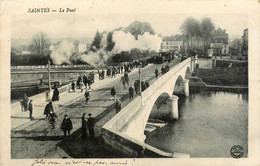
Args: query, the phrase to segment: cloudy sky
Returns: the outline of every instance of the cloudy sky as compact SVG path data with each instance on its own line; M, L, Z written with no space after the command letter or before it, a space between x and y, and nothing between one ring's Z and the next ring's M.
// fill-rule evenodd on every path
M83 37L92 38L97 30L97 29L101 32L105 30L108 31L121 27L126 27L131 23L136 20L141 21L145 21L149 22L154 29L156 33L161 34L164 36L181 33L180 29L180 25L184 22L185 18L190 16L200 19L204 17L210 17L217 28L220 27L226 30L230 37L238 37L242 36L244 28L248 28L247 15L239 14L211 14L209 15L201 14L140 14L136 15L132 14L109 14L103 15L92 14L88 15L69 15L65 17L61 15L13 15L12 22L12 38L15 39L31 38L33 34L42 31L46 32L50 38L65 38L69 37L76 38L81 38Z

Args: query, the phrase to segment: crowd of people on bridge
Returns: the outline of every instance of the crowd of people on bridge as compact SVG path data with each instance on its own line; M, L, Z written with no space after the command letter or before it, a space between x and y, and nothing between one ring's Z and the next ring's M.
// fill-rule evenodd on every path
M161 73L162 75L168 72L170 68L168 64L166 66L162 66L161 69Z

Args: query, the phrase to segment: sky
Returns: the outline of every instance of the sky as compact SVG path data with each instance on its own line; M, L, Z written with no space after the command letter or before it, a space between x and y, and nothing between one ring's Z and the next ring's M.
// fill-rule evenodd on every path
M248 28L247 15L243 14L212 14L208 15L204 14L139 14L108 14L104 15L98 14L87 14L83 15L69 15L65 17L61 15L14 15L12 19L12 29L11 31L12 39L27 39L31 38L36 33L40 31L46 32L50 38L93 38L97 30L101 31L110 31L116 28L125 27L135 21L145 21L150 23L156 33L166 36L178 34L181 34L180 27L186 18L191 16L199 20L204 17L210 17L216 28L220 27L226 30L230 37L242 37L244 29Z

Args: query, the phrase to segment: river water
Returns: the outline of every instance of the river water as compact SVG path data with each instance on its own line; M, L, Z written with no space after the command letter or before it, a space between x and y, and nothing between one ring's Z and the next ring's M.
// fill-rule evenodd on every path
M191 155L191 157L231 157L230 152L231 147L235 145L241 145L243 148L245 153L243 157L247 157L248 151L248 97L247 93L216 92L210 91L201 91L200 93L192 94L188 97L181 97L179 100L179 119L174 122L169 123L168 125L152 132L147 135L146 143L147 143L167 152L173 152L186 153Z

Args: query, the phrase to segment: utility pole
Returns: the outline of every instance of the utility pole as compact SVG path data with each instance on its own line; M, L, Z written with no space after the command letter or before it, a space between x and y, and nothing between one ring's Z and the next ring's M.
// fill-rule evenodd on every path
M49 90L51 90L51 86L50 73L50 60L48 60L48 84Z
M140 62L139 67L139 88L141 100L141 108L142 106L142 97L141 84L141 74L142 62Z

